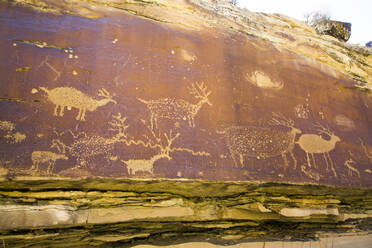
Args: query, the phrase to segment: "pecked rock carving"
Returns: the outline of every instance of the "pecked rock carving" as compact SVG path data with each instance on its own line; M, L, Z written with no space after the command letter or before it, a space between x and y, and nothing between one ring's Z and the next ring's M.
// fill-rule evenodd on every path
M322 154L327 166L327 171L329 171L329 165L335 177L337 176L336 170L335 170L333 162L329 154L335 147L336 143L340 141L340 138L337 136L330 130L326 128L319 124L314 125L319 128L318 129L319 134L325 134L329 136L330 140L323 139L321 135L311 134L302 134L297 142L296 142L306 154L307 162L308 166L311 167L311 164L309 154L311 154L313 162L314 167L317 167L314 156L314 154Z
M178 132L173 138L171 132L170 135L164 134L165 138L166 138L167 144L166 146L162 145L161 142L158 143L160 144L152 145L159 147L159 153L153 156L149 159L148 160L144 159L130 159L125 161L121 160L121 161L127 165L127 170L130 175L135 175L137 171L138 172L146 172L152 174L153 174L153 171L154 163L159 160L163 158L170 160L173 158L170 156L170 152L172 151L171 147L174 140L176 140L180 135ZM158 141L159 141L161 140L159 138Z
M18 132L15 131L16 125L13 123L9 121L0 121L0 130L4 132L4 136L3 137L6 141L8 143L14 144L19 143L26 139L26 135L22 133Z
M294 121L286 118L282 114L273 113L274 116L270 124L277 125L281 125L290 128L290 131L286 132L263 127L247 126L235 126L229 127L220 133L224 135L230 154L236 165L244 166L244 157L250 157L258 159L265 159L278 156L282 156L285 166L288 167L289 165L286 154L289 153L294 162L294 169L297 165L297 161L293 153L296 135L302 131L294 127ZM239 163L237 162L239 157Z
M190 127L195 127L195 123L194 119L197 114L201 108L205 104L212 105L208 98L212 91L207 92L207 88L202 81L199 85L198 83L194 84L189 88L190 92L196 99L200 99L198 103L194 104L188 102L184 100L180 99L167 98L155 100L145 100L138 98L137 99L145 104L151 113L151 127L152 129L157 127L157 122L159 118L165 118L175 120L187 120Z
M356 163L355 162L353 159L349 159L345 161L344 164L348 169L348 174L349 176L353 176L353 172L354 173L360 178L360 173L358 169L357 169L353 166L351 165Z
M111 102L116 104L116 101L112 99L112 97L107 90L103 88L99 91L98 96L104 97L103 99L97 100L74 88L70 87L59 87L49 90L44 87L38 87L42 90L48 94L48 100L55 104L54 116L64 116L64 108L67 107L68 109L75 108L79 110L76 120L85 121L85 116L86 110L93 112L99 107L103 106ZM58 108L60 108L59 115L58 112Z
M39 165L44 163L48 164L47 173L48 174L52 174L57 159L67 160L69 159L66 155L62 154L59 154L48 151L33 151L31 157L33 163L30 169L32 171L35 173L39 173L40 167L39 169Z

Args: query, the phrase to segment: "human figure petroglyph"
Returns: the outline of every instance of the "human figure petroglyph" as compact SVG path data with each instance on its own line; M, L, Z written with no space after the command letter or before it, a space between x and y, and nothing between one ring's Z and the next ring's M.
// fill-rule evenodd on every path
M101 99L97 100L82 92L74 88L70 87L57 87L53 89L49 90L44 87L38 87L42 90L47 93L48 100L55 104L54 116L63 116L65 107L69 108L67 109L75 108L79 110L76 120L85 121L85 116L86 110L90 111L94 111L99 107L103 106L111 102L116 104L116 102L112 97L107 90L103 88L99 90L98 96L104 97ZM59 114L58 112L58 108L60 108Z
M357 169L353 166L351 165L356 163L355 162L353 159L349 159L345 161L344 164L348 169L348 174L349 176L353 176L353 172L354 173L360 178L360 173L358 169Z
M285 166L288 168L289 164L286 156L287 152L292 158L294 162L294 169L297 165L297 161L293 153L296 134L301 133L301 130L295 128L293 120L288 119L279 114L273 113L274 116L270 123L273 125L282 125L291 129L287 132L267 127L247 126L231 126L218 133L223 134L231 156L236 166L237 165L244 166L244 157L249 157L259 159L265 159L278 156L282 156Z
M334 165L329 153L331 151L335 148L336 143L340 141L340 138L333 133L330 129L326 128L319 124L314 125L318 128L319 135L313 134L302 134L297 142L296 142L306 154L307 164L310 167L312 167L310 160L309 154L311 155L313 162L314 167L317 167L314 156L314 154L322 154L327 166L327 172L330 166L334 176L337 176L337 173L334 167ZM326 140L322 138L321 134L325 134L329 136L331 140Z
M39 165L44 163L48 163L47 174L51 174L53 172L55 164L58 159L66 160L70 159L64 154L58 154L53 152L47 151L33 151L31 157L33 163L30 169L31 171L35 172L39 172Z
M180 99L167 98L155 100L145 100L138 98L137 99L142 102L145 103L151 114L150 120L151 122L151 128L153 129L157 127L157 122L159 118L165 118L175 120L187 120L190 127L195 127L195 123L194 119L197 114L201 108L205 104L212 105L208 98L212 91L207 91L207 88L202 81L202 83L193 83L189 89L191 94L197 99L199 99L199 103L193 104L184 100Z

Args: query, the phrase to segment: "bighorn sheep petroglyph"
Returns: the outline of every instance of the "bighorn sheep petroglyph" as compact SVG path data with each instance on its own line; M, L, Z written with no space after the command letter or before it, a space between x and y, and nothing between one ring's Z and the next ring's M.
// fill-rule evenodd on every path
M38 87L42 90L48 94L48 100L55 104L54 116L64 116L64 108L67 107L68 109L75 108L79 110L78 114L76 117L77 120L85 121L85 116L86 110L95 111L99 107L103 106L111 102L116 103L116 101L112 99L112 97L107 90L103 88L99 90L98 96L104 97L103 99L97 100L82 92L74 88L70 87L59 87L49 90L44 87ZM58 108L60 108L59 115L58 112Z
M33 151L31 157L33 163L30 169L31 170L35 172L38 172L39 170L39 165L43 163L48 163L48 165L47 174L51 174L53 172L55 163L56 163L56 160L60 159L64 160L68 160L69 159L66 155L62 154L59 154L48 151Z
M180 99L167 98L155 100L145 100L138 98L137 99L142 102L146 104L151 114L151 129L156 128L158 119L161 118L165 118L175 120L188 120L189 127L195 127L195 123L194 119L196 115L204 104L212 105L208 98L212 91L207 91L207 87L204 86L204 83L197 83L192 85L189 89L191 94L197 99L199 99L199 103L193 104L184 100Z
M314 154L322 154L326 163L327 171L329 170L329 164L335 177L337 173L334 167L333 162L329 154L335 147L336 143L340 141L340 138L337 136L330 130L326 128L319 124L314 125L318 128L319 135L313 134L305 134L301 135L298 141L296 142L306 154L307 162L308 166L311 167L311 164L309 154L311 154L313 162L314 167L317 167L315 161ZM331 140L324 140L320 134L325 134L329 136Z
M302 131L294 127L294 121L286 118L279 114L273 113L274 116L270 124L281 125L291 129L287 132L267 127L245 126L234 126L226 128L225 130L219 133L224 134L226 143L230 152L231 157L234 161L235 165L238 165L237 158L239 158L240 166L244 166L244 156L260 159L266 159L271 157L282 156L285 166L288 167L288 161L286 155L288 152L294 161L294 166L296 169L297 161L293 153L296 135Z

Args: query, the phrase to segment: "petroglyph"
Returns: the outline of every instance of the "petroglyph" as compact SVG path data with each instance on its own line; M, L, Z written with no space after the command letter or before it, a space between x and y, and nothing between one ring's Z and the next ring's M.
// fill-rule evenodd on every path
M297 117L303 119L308 119L310 114L309 108L309 104L300 104L295 107L295 112Z
M47 173L48 174L52 174L57 159L67 160L69 159L66 155L62 154L59 154L48 151L33 151L31 157L33 163L30 169L32 171L35 173L38 173L40 168L39 169L40 164L48 164Z
M307 169L306 164L302 164L301 166L301 170L305 175L311 179L318 181L319 181L321 177L320 178L320 174L316 172L312 172L307 170L308 168Z
M172 159L169 154L171 151L171 147L174 140L178 138L180 134L178 132L173 138L171 133L168 138L167 134L164 135L166 139L167 144L168 145L164 146L160 143L159 144L159 153L147 160L143 159L140 160L132 159L125 161L121 160L127 165L128 174L132 175L136 174L138 172L147 172L153 175L153 171L154 163L159 160L163 158L170 160Z
M352 164L355 164L355 161L351 159L349 159L345 161L344 164L348 169L348 174L349 176L353 176L353 171L360 179L360 174L359 170L352 166Z
M56 75L56 76L53 81L55 81L61 76L61 72L60 72L57 70L48 62L49 56L44 57L46 58L40 63L41 64L37 67L38 69L45 65L53 71Z
M364 143L362 139L360 139L361 145L365 155L369 160L372 166L372 148L368 146Z
M294 162L294 169L297 165L297 161L293 153L296 134L301 133L301 130L295 128L293 120L288 119L279 114L273 113L274 116L270 124L277 125L283 125L291 129L287 132L265 127L247 126L234 126L226 128L225 130L219 133L224 134L226 143L228 147L230 154L236 165L244 166L244 157L250 157L258 159L265 159L278 156L282 156L285 166L288 167L289 165L286 155L288 152Z
M260 71L256 71L254 72L246 75L246 79L250 82L258 87L266 89L273 89L278 90L282 89L284 85L283 82L279 81L272 81L272 79L264 73Z
M206 104L212 106L208 98L212 91L207 91L207 87L204 86L204 83L197 83L192 85L189 89L191 94L197 99L199 99L199 103L193 104L181 99L177 99L169 98L154 100L145 100L138 98L137 99L147 105L147 107L151 113L151 128L153 129L157 127L157 122L159 118L165 118L173 120L187 120L190 127L195 127L195 123L194 119L197 114L203 105Z
M14 143L19 143L26 139L26 135L15 131L15 124L9 121L0 121L0 130L4 132L3 138L5 139L7 143L16 144Z
M103 106L111 102L116 104L116 101L112 99L112 97L107 90L103 88L99 91L98 95L104 98L97 100L74 88L70 87L59 87L49 90L44 87L38 87L42 90L47 93L48 100L55 104L54 116L63 116L65 107L69 108L67 109L75 108L79 110L76 120L85 121L85 116L86 110L93 112L99 107ZM58 112L58 108L60 108L59 115Z
M156 135L151 129L150 131L153 137L153 140L146 135L147 142L142 141L141 145L142 144L148 147L157 148L158 150L157 154L153 156L149 159L130 159L125 161L121 159L121 162L126 163L128 172L130 175L134 175L138 172L144 172L148 173L153 174L154 163L159 160L163 158L168 160L172 160L170 153L177 151L182 151L190 153L195 156L210 156L210 154L205 152L198 152L188 148L178 147L172 147L173 143L180 135L180 133L173 135L171 131L169 135L165 133L163 135L165 139L165 144L163 144L162 139L160 135Z
M317 167L314 156L314 154L322 154L327 166L327 171L329 171L329 165L335 177L337 174L334 165L329 153L331 151L335 148L336 143L340 141L340 138L337 136L330 130L326 128L319 124L314 125L318 128L319 135L313 134L302 134L299 139L296 143L301 147L301 149L305 151L307 160L307 164L310 168L312 166L310 160L309 153L312 157L314 167ZM324 140L320 134L325 134L329 136L331 140Z

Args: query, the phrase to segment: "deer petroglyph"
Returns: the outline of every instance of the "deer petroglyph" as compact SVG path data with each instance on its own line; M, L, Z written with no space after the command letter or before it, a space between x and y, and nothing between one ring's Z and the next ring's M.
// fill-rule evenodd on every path
M55 104L54 116L63 116L65 107L69 108L67 109L75 108L79 110L78 114L76 117L77 120L85 121L85 116L86 110L91 111L95 111L99 107L103 106L111 102L116 104L116 101L112 99L112 97L106 89L102 88L99 92L98 96L104 97L101 99L97 100L82 92L74 88L70 87L59 87L49 90L44 87L38 87L42 90L48 95L48 100ZM58 108L60 108L59 114L58 112Z
M48 165L47 174L51 174L53 172L55 163L56 163L56 160L60 159L64 160L68 160L69 159L66 155L62 154L59 154L48 151L33 151L31 157L33 163L30 169L31 170L35 172L38 172L39 170L39 165L45 163L49 164Z
M274 116L270 124L286 126L291 129L287 132L266 127L246 126L234 126L226 128L225 130L219 133L224 134L226 144L227 144L230 154L236 166L237 165L244 166L244 157L250 157L258 159L265 159L278 156L282 156L285 166L288 167L287 153L291 156L294 162L295 169L297 165L297 161L293 153L296 135L302 131L294 127L294 123L292 120L288 119L281 115L274 113Z
M195 123L194 119L197 114L203 105L206 104L212 106L208 98L212 91L207 91L207 89L202 82L199 84L197 83L192 85L189 89L191 94L197 99L199 99L199 103L193 104L184 100L180 99L167 98L155 100L145 100L138 98L137 99L147 105L147 107L151 113L151 129L156 128L158 119L161 118L165 118L175 120L187 120L190 127L195 127Z
M314 154L322 154L327 166L327 172L330 166L334 176L337 176L336 169L335 171L334 165L329 153L331 151L335 148L336 143L340 141L340 138L327 128L324 127L319 124L317 124L318 130L319 134L325 134L329 136L330 140L323 139L321 135L311 134L305 134L301 135L298 141L296 142L306 154L307 162L308 166L311 167L309 153L312 157L314 167L317 167L315 161Z

